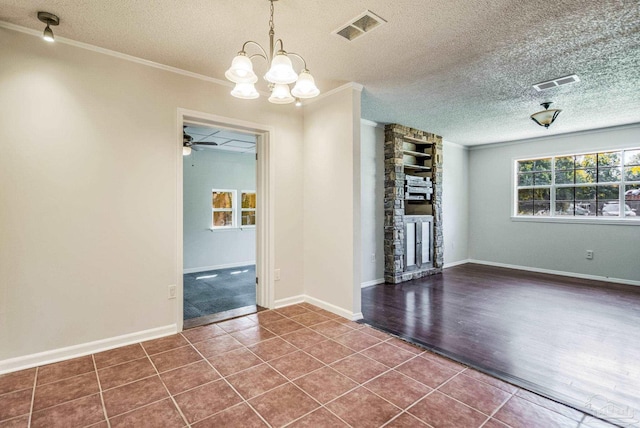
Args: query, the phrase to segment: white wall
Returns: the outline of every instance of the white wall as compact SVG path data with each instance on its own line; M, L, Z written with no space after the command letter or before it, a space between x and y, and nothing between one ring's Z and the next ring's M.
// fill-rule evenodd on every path
M542 156L606 150L640 146L640 125L631 126L521 141L511 144L473 148L470 153L469 197L470 203L470 258L489 262L635 281L640 281L640 225L594 224L523 222L511 221L512 167L514 159ZM585 260L585 250L594 250L594 260Z
M184 253L183 265L186 272L196 272L226 267L255 263L256 253L256 238L255 227L240 227L240 214L241 192L249 190L256 191L256 159L254 153L241 153L219 150L203 149L183 158L184 191L183 195L184 205L183 229ZM211 230L212 216L211 200L212 196L212 189L236 190L237 206L236 219L238 228Z
M305 106L304 129L304 267L305 289L307 296L325 302L350 314L360 314L360 262L361 258L360 225L360 90L348 87Z
M362 273L361 280L363 285L368 285L377 282L384 282L384 150L384 127L373 122L362 120L361 125L361 232L362 246L361 259ZM376 260L371 260L373 255Z
M167 299L167 285L175 284L182 273L177 271L177 175L179 156L177 113L179 107L273 126L275 230L275 264L283 270L281 280L276 283L276 300L304 293L302 226L303 128L302 113L293 106L271 106L264 98L251 102L230 97L230 88L61 43L45 44L40 37L0 28L0 139L3 148L0 163L0 360L174 324L179 301Z
M442 197L444 252L444 261L445 267L468 259L469 225L469 150L465 147L444 140L443 145L443 193Z

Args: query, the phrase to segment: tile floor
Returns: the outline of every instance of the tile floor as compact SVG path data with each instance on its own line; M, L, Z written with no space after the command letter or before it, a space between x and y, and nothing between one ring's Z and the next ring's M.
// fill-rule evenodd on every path
M354 323L311 305L303 303L276 310L265 311L228 321L189 330L179 334L49 365L0 376L0 427L225 427L441 427L529 428L573 427L596 428L613 426L411 345L362 324Z

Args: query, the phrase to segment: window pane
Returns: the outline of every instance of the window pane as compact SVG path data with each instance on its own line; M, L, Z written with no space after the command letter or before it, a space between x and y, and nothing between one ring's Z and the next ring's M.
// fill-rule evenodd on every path
M597 158L596 154L589 154L585 155L579 155L575 157L576 163L576 168L582 168L595 167L597 162Z
M242 193L242 208L250 208L255 209L256 207L256 194L254 193Z
M218 227L233 226L233 213L229 211L220 212L222 211L213 212L213 226Z
M534 215L543 215L547 216L550 215L550 189L534 189Z
M255 225L256 223L256 215L255 211L242 211L242 217L241 215L242 222L240 223L244 226L249 225Z
M518 175L518 186L529 186L533 185L533 174L531 173L522 173Z
M519 161L518 164L518 171L520 172L524 172L533 171L533 169L534 161Z
M222 209L228 209L232 208L232 192L213 192L212 201L213 208Z
M598 206L601 215L606 216L619 216L620 212L619 195L619 186L615 185L616 186L597 186Z
M572 156L568 156L564 157L560 157L556 158L556 161L555 166L556 170L570 170L574 169L574 157Z
M625 199L626 205L630 208L627 210L625 210L625 216L630 217L635 217L640 215L640 184L636 184L634 185L627 185L625 189Z
M518 215L533 215L533 210L534 206L533 201L533 189L518 189Z
M640 166L628 166L630 167L625 167L625 171L624 172L626 181L640 181Z
M585 200L595 200L596 196L596 188L594 187L588 187L584 186L586 187L576 187L575 190L575 197L576 199Z
M624 152L624 164L627 166L636 165L640 165L640 150L629 150Z
M621 158L621 152L609 152L605 153L598 153L598 166L619 166Z
M595 216L596 214L592 207L595 207L595 200L588 201L576 201L574 207L574 215L579 216Z
M588 169L579 169L575 171L575 183L595 183L597 178L596 173L596 168L590 168Z
M568 188L556 188L556 196L555 215L574 215L574 198L575 190L572 186Z
M575 192L575 188L571 187L567 187L565 188L558 188L556 191L556 200L561 201L573 201Z
M550 185L552 176L551 172L543 172L539 173L534 173L534 185Z
M534 166L535 171L550 171L551 169L551 158L548 158L544 159L539 159L535 161Z
M570 184L574 183L574 171L557 171L556 174L556 183L559 184Z
M609 167L603 167L598 169L598 182L616 182L620 181L621 177L620 167L607 168Z
M548 201L540 201L536 200L535 202L534 200L534 215L539 216L549 216L550 214L550 202Z

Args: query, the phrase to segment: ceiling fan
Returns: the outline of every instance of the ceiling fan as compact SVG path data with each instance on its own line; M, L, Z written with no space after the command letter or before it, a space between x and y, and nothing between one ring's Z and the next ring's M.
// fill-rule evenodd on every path
M197 151L202 149L198 146L216 146L219 144L215 142L208 142L204 141L198 142L194 142L192 136L186 133L186 124L183 127L183 155L187 156L190 154L192 149Z

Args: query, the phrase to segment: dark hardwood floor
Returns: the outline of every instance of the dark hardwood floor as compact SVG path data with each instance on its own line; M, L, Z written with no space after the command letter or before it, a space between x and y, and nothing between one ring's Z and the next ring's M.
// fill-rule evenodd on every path
M470 264L449 268L442 274L394 286L383 284L362 290L362 312L367 323L423 345L430 349L532 391L622 426L640 427L640 287L631 286Z

